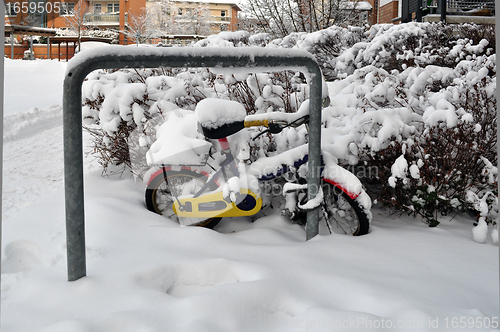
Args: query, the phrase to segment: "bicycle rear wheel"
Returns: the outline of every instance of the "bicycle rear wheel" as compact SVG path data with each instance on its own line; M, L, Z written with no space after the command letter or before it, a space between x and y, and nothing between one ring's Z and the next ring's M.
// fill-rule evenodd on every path
M180 222L180 217L175 214L172 208L177 196L185 195L193 195L203 187L207 181L207 176L201 173L186 169L182 169L178 171L167 170L156 175L150 182L146 190L145 196L145 200L148 210L159 214L178 222ZM222 218L212 218L206 219L181 217L187 219L188 224L209 228L215 227ZM212 190L218 189L216 183L211 183L209 189Z
M322 186L324 198L323 204L321 210L322 214L321 219L328 229L330 233L345 234L347 235L358 236L367 234L369 230L369 217L357 201L352 199L344 192L335 186L327 182L323 182Z

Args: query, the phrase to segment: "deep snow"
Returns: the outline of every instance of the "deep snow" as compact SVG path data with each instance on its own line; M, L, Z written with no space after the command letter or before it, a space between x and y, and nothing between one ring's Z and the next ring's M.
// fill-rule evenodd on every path
M32 62L6 60L6 87L28 90L31 98L21 98L6 94L4 169L1 331L63 331L68 332L107 331L327 331L348 330L453 331L465 322L464 332L478 330L479 324L499 322L498 249L488 237L486 245L472 241L472 218L460 215L449 221L443 220L438 228L429 228L413 218L392 216L375 208L370 235L359 237L321 235L306 243L304 228L290 223L279 215L263 217L252 223L247 218L223 220L215 231L191 227L180 227L174 222L147 211L143 204L143 186L126 176L119 178L103 178L90 161L86 161L86 202L87 277L74 282L66 281L64 194L62 183L62 132L61 109L45 99L48 84L43 83L53 72L54 62L40 60ZM29 82L16 78L30 76ZM56 82L51 92L61 88Z
M67 64L65 62L51 61L46 61L43 70L41 70L38 61L20 61L8 59L4 59L5 65L4 115L12 115L21 112L26 112L32 108L44 108L53 105L58 105L62 104L61 99L62 88L64 76ZM40 77L43 77L43 81L40 81Z

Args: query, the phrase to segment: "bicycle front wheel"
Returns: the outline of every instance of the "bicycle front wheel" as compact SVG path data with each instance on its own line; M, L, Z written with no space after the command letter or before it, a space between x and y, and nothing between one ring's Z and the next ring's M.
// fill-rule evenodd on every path
M173 210L173 205L177 197L187 195L194 195L204 186L208 179L206 175L187 169L181 169L180 171L168 170L161 172L151 180L146 190L145 196L145 200L148 210L157 213L175 221L180 222L181 218L189 220L182 220L187 224L210 228L215 227L222 218L211 218L207 219L180 217L175 214ZM216 183L211 183L209 189L212 190L218 189Z
M330 233L345 234L347 235L358 236L367 234L369 230L369 218L367 214L357 201L350 198L347 194L337 187L327 182L323 182L322 186L324 198L323 204L321 209L322 215L322 223L325 224Z

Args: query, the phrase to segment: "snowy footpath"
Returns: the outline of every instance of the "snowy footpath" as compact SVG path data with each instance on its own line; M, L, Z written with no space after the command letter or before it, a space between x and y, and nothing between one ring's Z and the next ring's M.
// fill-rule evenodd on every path
M88 165L85 177L86 234L87 244L87 277L74 282L67 282L65 237L61 93L63 81L52 84L55 101L51 99L43 82L48 77L63 77L65 64L52 61L27 62L6 60L6 87L24 89L26 95L6 93L6 113L4 120L3 222L1 292L1 332L59 332L270 331L499 331L499 250L489 237L484 245L471 240L472 219L465 214L442 220L438 227L430 228L412 217L394 216L375 208L371 231L367 236L320 235L305 243L305 230L278 215L263 217L253 222L244 218L223 220L215 231L197 227L181 227L172 221L148 211L143 204L143 187L128 177L100 177L100 171Z

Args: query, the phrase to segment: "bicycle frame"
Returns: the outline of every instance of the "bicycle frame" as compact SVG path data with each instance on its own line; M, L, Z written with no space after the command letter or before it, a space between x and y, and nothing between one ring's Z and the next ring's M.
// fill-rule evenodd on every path
M257 213L262 208L262 198L249 189L243 188L239 189L233 196L229 196L220 191L204 194L217 180L222 173L225 183L231 178L226 175L226 168L229 168L233 176L237 178L240 176L236 164L235 159L230 150L227 138L218 139L222 149L226 157L221 166L198 191L189 197L176 197L176 201L173 204L173 212L180 217L210 218L221 217L249 216ZM167 187L170 187L165 167L161 167ZM159 173L157 172L151 178L153 178Z
M319 166L312 171L321 178L318 190L321 196L314 200L306 200L310 183L307 183L304 165L310 162L306 144L281 151L273 156L259 158L248 165L242 163L233 155L227 138L245 128L263 126L269 129L254 134L254 139L265 133L277 134L287 127L297 127L304 124L304 116L292 121L270 122L266 119L245 120L235 117L231 122L214 127L200 125L206 138L219 140L221 158L213 158L218 160L219 169L215 169L212 165L208 165L212 170L207 173L186 165L179 168L159 165L163 168L151 176L146 193L146 204L149 210L162 214L166 210L170 216L177 215L180 225L200 225L212 228L224 217L254 216L261 210L263 199L272 199L268 196L283 196L285 203L282 213L288 216L295 222L302 223L308 211L320 206L326 226L330 232L355 235L362 235L368 232L369 226L371 201L362 188L361 182L355 175L337 164L337 159L326 152L322 153ZM277 193L273 184L272 192L268 192L269 187L263 183L282 176L288 172L293 174L293 178L283 178L287 182ZM307 166L308 178L312 170ZM165 194L166 200L160 199ZM159 189L161 182L163 189Z
M192 198L196 198L200 196L205 190L209 188L211 183L215 182L222 172L225 182L228 178L225 172L225 168L230 165L230 169L233 175L239 177L239 173L235 163L235 159L231 152L230 153L229 144L226 137L222 139L219 139L219 143L221 144L221 148L225 151L226 157L221 166L211 178L205 184Z
M218 140L225 158L221 164L220 168L213 173L209 174L205 172L201 172L208 177L208 181L190 197L186 198L177 198L173 208L174 212L180 217L197 217L201 218L224 217L247 216L253 215L259 211L262 205L262 198L248 189L241 189L236 198L232 200L228 197L224 197L223 191L218 191L210 193L206 193L208 189L213 188L214 183L219 187L218 179L222 176L226 184L231 177L241 178L237 167L235 158L231 152L227 138L222 138ZM280 168L267 174L262 174L257 178L259 182L269 181L282 176L292 168L298 168L308 162L308 154L306 153L297 157L293 163L288 165L282 163ZM322 176L324 181L333 185L341 191L346 193L351 199L356 199L360 193L347 191L343 186L331 179ZM151 176L151 180L162 171L166 183L168 187L167 166L163 166L162 169ZM322 159L321 173L325 167L326 167ZM228 176L226 170L230 171L232 176ZM181 168L191 170L190 166Z

